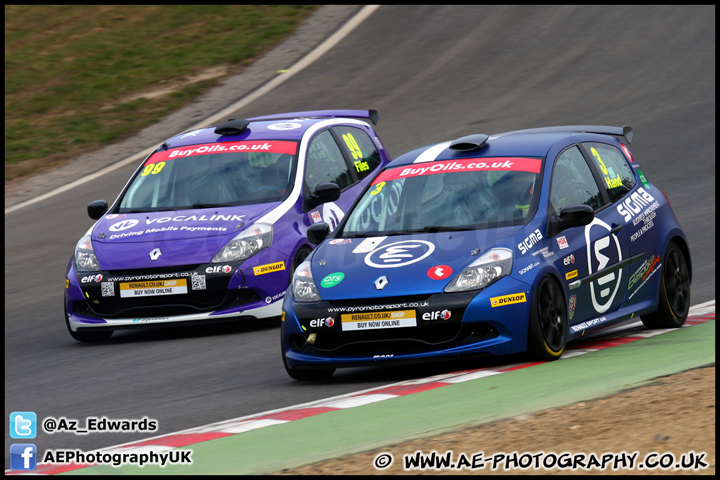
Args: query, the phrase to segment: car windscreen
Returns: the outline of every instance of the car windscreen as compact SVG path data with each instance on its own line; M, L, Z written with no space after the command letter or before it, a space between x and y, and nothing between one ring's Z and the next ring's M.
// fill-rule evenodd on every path
M223 144L198 145L157 152L147 159L126 190L120 202L119 213L138 212L256 204L280 201L286 198L292 188L297 167L297 142L275 142L235 142ZM255 151L243 151L257 145L261 146Z
M411 164L388 169L379 174L346 218L338 236L349 237L359 237L453 230L483 229L524 224L531 218L538 202L536 198L539 194L541 158L479 158L458 160L438 161L428 164Z

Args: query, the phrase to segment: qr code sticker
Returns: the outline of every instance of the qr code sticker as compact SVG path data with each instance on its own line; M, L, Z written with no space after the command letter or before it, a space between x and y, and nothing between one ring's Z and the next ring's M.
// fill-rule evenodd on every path
M101 284L102 296L105 297L114 296L114 282L101 282Z
M195 274L191 276L191 288L194 290L205 290L206 288L206 276L204 275L199 275Z

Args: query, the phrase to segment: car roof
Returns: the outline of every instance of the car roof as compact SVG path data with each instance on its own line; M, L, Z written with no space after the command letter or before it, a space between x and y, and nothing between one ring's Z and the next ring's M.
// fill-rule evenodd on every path
M300 140L308 128L320 122L330 119L369 119L376 125L378 117L376 110L319 110L315 111L292 112L242 119L230 119L226 122L181 133L166 140L160 148L171 148L199 144L213 143L227 141L262 140Z
M630 126L617 127L584 125L569 126L546 127L506 132L491 135L477 134L465 136L457 139L423 147L416 149L399 156L388 165L388 167L433 161L469 158L496 157L545 157L552 146L562 141L572 140L577 142L577 136L583 134L593 134L597 139L599 135L623 136L628 144L632 140L633 132Z

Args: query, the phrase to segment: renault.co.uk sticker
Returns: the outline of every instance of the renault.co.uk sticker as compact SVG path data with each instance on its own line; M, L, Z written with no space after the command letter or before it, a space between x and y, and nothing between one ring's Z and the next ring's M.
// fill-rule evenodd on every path
M181 294L187 294L187 279L173 279L171 280L164 280L136 282L120 283L120 297L151 296Z
M416 310L402 310L400 311L385 311L365 313L341 314L342 331L362 330L409 327L413 327L417 326Z
M409 265L417 262L429 256L434 251L435 247L432 243L422 240L407 240L405 241L395 242L378 247L366 255L364 260L367 265L376 268L394 268Z
M340 272L335 272L323 278L321 282L321 286L325 288L330 288L340 283L344 278L344 273Z

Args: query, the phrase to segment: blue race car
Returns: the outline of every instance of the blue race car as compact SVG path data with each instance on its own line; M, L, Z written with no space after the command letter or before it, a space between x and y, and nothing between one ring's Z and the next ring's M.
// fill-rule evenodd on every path
M314 248L305 235L308 227L321 221L336 227L355 198L390 160L377 134L367 121L377 122L376 110L332 110L287 113L246 119L232 119L223 124L186 132L166 140L143 161L110 208L104 199L90 203L87 214L97 221L79 241L67 267L64 304L66 325L72 337L82 342L108 339L114 330L233 319L278 317L293 272Z
M321 244L297 269L283 304L282 357L289 376L297 380L327 378L339 367L435 360L467 356L527 353L543 362L560 358L568 341L639 315L647 328L674 328L684 324L690 305L691 264L688 243L665 195L647 180L627 146L633 138L631 127L567 126L513 131L490 136L479 134L420 148L400 156L374 178L334 231L322 222L307 229L311 242Z

